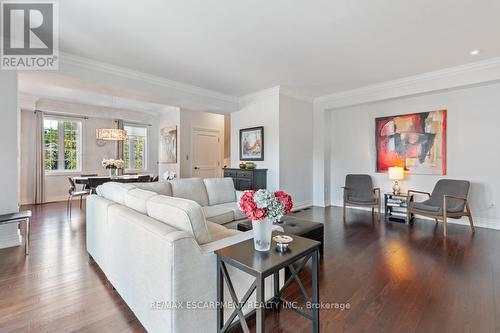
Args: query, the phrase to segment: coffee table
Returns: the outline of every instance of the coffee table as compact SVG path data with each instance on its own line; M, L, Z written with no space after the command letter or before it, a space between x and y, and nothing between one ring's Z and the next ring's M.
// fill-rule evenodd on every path
M217 250L217 333L223 333L230 330L234 319L238 318L244 333L250 333L243 310L243 308L252 294L256 293L255 315L256 319L256 333L265 333L265 309L271 305L277 307L276 311L279 311L281 305L289 303L283 296L283 292L294 280L302 295L305 304L310 302L311 308L289 307L294 311L312 321L312 332L319 333L319 257L318 253L320 243L300 236L296 236L286 252L279 252L275 249L277 245L273 240L270 250L265 252L255 251L253 239L248 240ZM239 298L234 289L232 281L227 269L228 264L255 277L254 281L243 297ZM309 297L298 275L310 259L312 263L312 295ZM223 304L224 298L224 281L227 286L232 300L235 305L235 309L229 318L225 321ZM265 296L265 286L264 279L269 276L273 276L273 291L274 297L266 303ZM287 267L292 273L280 289L279 283L279 271ZM273 236L281 233L273 232ZM293 264L299 262L297 266Z
M287 234L300 236L314 240L321 242L320 249L320 255L323 255L324 233L324 226L322 223L314 222L299 218L291 215L286 215L282 220L282 222L275 224L284 228L284 233ZM243 220L242 222L238 223L237 228L240 231L247 231L252 230L252 222L249 220Z

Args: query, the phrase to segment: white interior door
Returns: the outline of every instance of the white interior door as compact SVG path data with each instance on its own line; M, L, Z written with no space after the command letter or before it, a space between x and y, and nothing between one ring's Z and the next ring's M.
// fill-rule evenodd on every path
M219 131L213 130L197 129L193 129L192 134L192 177L211 178L221 177L221 169L220 138Z

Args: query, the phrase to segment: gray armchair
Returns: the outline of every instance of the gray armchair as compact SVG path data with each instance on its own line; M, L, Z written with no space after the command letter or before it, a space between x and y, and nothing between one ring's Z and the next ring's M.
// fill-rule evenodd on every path
M346 206L361 207L370 207L372 210L372 217L375 208L378 208L378 215L380 219L381 205L380 189L373 187L372 179L369 175L359 174L350 174L346 176L345 185L343 188L343 216L344 222L346 215Z
M447 232L447 218L460 218L467 215L473 233L475 232L472 215L469 206L467 197L470 185L469 181L448 179L441 179L436 184L432 193L412 190L408 191L409 198L413 194L423 194L428 196L428 200L421 202L408 202L408 215L413 214L434 218L437 222L441 219L444 223L444 235L446 238Z

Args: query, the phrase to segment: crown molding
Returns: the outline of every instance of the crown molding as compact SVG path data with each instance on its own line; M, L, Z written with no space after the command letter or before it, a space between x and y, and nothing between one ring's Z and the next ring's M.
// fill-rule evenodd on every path
M312 103L314 102L314 98L309 96L306 94L302 93L298 90L287 86L281 86L280 93L281 94L306 103Z
M19 93L18 102L19 107L21 110L25 110L34 111L36 108L36 103L38 102L39 98L38 96L31 94L23 93Z
M279 96L281 87L279 86L275 86L270 88L265 89L246 95L240 97L239 99L239 103L240 107L247 104L259 99L268 97L273 96Z
M171 80L161 77L129 69L122 67L85 58L66 53L60 52L60 61L62 64L66 64L90 70L93 70L130 79L137 80L152 84L158 85L166 88L180 91L191 94L197 95L205 98L209 98L228 103L238 103L238 97L203 88Z
M321 109L333 109L374 102L390 99L457 88L474 85L490 83L500 80L500 58L493 58L477 62L444 69L427 73L381 83L347 91L332 94L315 98L313 103Z

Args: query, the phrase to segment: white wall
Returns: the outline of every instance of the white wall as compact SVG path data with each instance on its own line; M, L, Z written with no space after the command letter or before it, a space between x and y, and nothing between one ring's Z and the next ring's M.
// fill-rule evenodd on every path
M292 195L296 207L312 206L312 187L313 170L312 166L313 152L311 148L313 144L313 116L312 103L305 102L286 95L280 94L279 117L279 140L280 144L279 153L279 183L280 189Z
M169 110L164 112L160 115L159 119L158 134L162 128L168 127L177 126L177 163L159 163L158 168L158 173L160 177L167 171L174 171L179 177L180 173L180 161L181 157L180 150L180 130L181 132L180 123L180 109L175 107L175 110ZM159 150L162 147L159 145ZM160 151L157 153L160 154Z
M279 175L280 167L279 148L280 150L279 133L280 129L279 118L279 89L273 88L242 98L241 103L240 110L231 114L231 166L237 168L239 164L239 129L260 126L264 126L264 161L259 161L255 162L258 168L264 169L268 168L267 179L268 190L278 190L280 179Z
M180 114L180 133L178 133L180 139L179 146L180 147L178 156L180 160L180 177L185 178L191 177L193 169L191 154L191 137L193 128L213 129L219 131L220 137L220 157L219 157L221 169L221 175L222 173L224 142L224 116L219 114L205 112L193 111L185 109L181 109Z
M469 195L472 211L477 225L500 229L500 178L497 173L500 168L500 153L498 146L500 139L500 83L487 86L475 87L414 97L403 98L340 109L331 111L331 189L333 205L341 205L342 200L340 187L344 185L345 175L349 173L366 173L372 175L376 186L381 186L382 192L389 191L392 185L386 174L375 172L375 146L374 121L376 117L444 109L448 109L447 160L447 178L471 180L471 187ZM402 190L415 189L430 191L441 176L421 175L411 175L401 182Z
M0 214L18 212L19 209L18 204L19 195L18 186L19 142L18 129L19 131L18 86L17 72L13 71L0 71L0 99L1 103L0 140L2 143L2 154L0 154L0 183L2 186L0 193ZM15 246L20 244L19 232L18 234L17 223L0 226L0 248Z
M69 186L67 177L81 174L94 173L105 176L108 172L102 168L101 162L103 158L116 158L116 143L110 141L103 147L96 146L95 129L100 128L115 127L114 119L122 119L126 122L137 122L153 125L148 127L148 166L147 173L156 175L158 171L158 121L154 116L137 112L128 111L55 101L43 100L37 103L37 109L52 113L74 114L80 116L88 116L88 119L82 119L82 172L68 172L45 176L45 198L46 202L66 200ZM20 195L21 203L25 204L34 203L34 172L32 164L35 155L33 130L35 126L35 118L32 110L22 110L21 115L21 174Z

